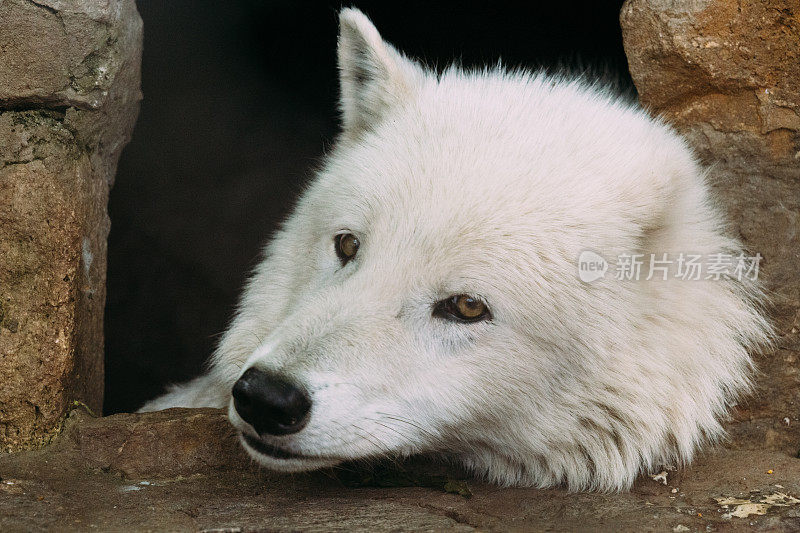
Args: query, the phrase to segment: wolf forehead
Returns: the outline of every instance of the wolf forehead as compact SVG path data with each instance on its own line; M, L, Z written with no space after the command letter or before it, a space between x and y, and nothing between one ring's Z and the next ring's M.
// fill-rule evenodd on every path
M528 189L541 191L542 187L600 183L610 186L624 182L623 175L646 176L656 173L654 165L661 165L661 174L677 166L673 162L688 164L692 159L690 151L670 129L609 90L594 86L584 79L563 74L555 77L543 73L509 72L499 69L470 72L453 67L438 75L427 72L414 91L387 109L377 115L368 128L359 132L358 142L340 142L329 161L327 174L341 186L356 180L367 188L380 190L398 179L406 188L412 183L420 188L408 191L416 200L434 184L464 193L465 184L477 195L503 187L514 195Z
M650 216L654 204L666 201L682 180L694 181L698 170L688 147L671 129L612 91L576 76L504 71L500 67L470 72L453 66L439 74L419 68L410 79L379 79L360 88L362 100L377 100L374 94L394 94L393 85L405 84L404 92L363 112L368 114L357 127L345 123L345 130L317 178L314 188L319 191L315 204L330 213L351 208L353 215L371 216L370 226L383 214L390 213L393 220L416 216L428 217L447 208L455 219L502 221L503 214L520 222L520 215L535 214L542 219L569 219L573 222L601 223L591 215L608 216L609 206L624 205L626 200L649 204L645 209L630 202L632 215ZM437 221L435 216L419 224L429 228ZM413 64L402 56L403 64Z
M374 115L374 122L360 130L355 138L343 136L309 190L307 204L314 207L301 210L322 228L361 229L377 232L382 225L395 234L391 241L403 244L396 233L413 232L415 245L423 247L429 233L430 247L445 247L506 245L515 238L552 246L565 246L564 233L579 232L581 240L564 251L572 262L586 245L615 247L617 243L603 243L603 228L631 219L628 231L633 237L641 226L649 226L683 181L695 182L696 166L686 145L665 126L625 101L578 78L555 78L543 74L509 73L499 69L469 72L452 67L439 75L425 71L403 98L381 107ZM526 253L536 249L526 245L519 250Z

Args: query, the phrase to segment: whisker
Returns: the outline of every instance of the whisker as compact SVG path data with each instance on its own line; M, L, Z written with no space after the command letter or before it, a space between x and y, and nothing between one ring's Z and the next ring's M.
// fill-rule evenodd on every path
M437 440L439 439L439 436L433 433L427 429L411 421L404 418L393 415L387 413L378 412L375 413L387 419L393 420L407 424L421 431L425 435L432 439Z

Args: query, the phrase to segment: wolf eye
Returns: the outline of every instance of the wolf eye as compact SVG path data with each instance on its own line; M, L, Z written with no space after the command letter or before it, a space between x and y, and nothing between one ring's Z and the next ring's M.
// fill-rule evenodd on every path
M437 303L433 313L436 317L458 322L475 322L490 319L491 315L486 305L480 300L474 297L462 294L450 297Z
M337 255L343 265L345 264L356 255L360 244L359 240L352 234L345 233L344 234L340 234L335 237L335 247Z

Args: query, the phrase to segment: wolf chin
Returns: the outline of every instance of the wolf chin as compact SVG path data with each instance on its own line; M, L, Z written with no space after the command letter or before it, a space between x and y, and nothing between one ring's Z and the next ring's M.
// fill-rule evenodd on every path
M264 467L287 472L329 467L348 460L428 454L452 457L479 475L502 485L565 486L572 490L623 490L644 470L688 463L699 448L724 436L720 422L750 385L753 366L749 353L769 342L771 329L761 310L762 295L756 283L743 278L620 280L610 274L588 284L577 276L577 257L588 249L609 260L623 254L741 254L741 243L727 235L720 211L710 196L703 170L684 141L668 127L606 88L583 78L490 68L471 73L453 65L437 75L386 43L362 12L347 8L340 12L339 60L343 132L291 215L264 250L264 258L246 284L238 310L203 376L173 388L142 408L142 412L178 406L226 408L247 452Z

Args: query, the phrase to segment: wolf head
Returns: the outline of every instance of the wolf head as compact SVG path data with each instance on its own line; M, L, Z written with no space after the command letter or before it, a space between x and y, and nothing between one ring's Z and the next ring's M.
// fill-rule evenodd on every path
M354 459L427 453L448 455L497 483L609 490L627 488L642 469L688 461L699 444L721 436L720 419L749 384L751 361L747 352L767 339L769 327L756 307L759 293L754 283L733 278L687 280L669 276L646 279L650 254L740 254L739 243L724 236L720 217L708 197L702 171L680 137L642 111L583 80L493 69L468 73L454 66L437 75L392 48L360 11L345 8L340 15L339 57L343 130L335 148L290 217L265 250L265 257L247 284L238 312L214 356L212 376L228 394L229 416L249 453L264 466L281 471L309 470ZM616 279L612 270L589 284L578 277L578 258L586 249L607 260L627 254L645 257L640 279Z

